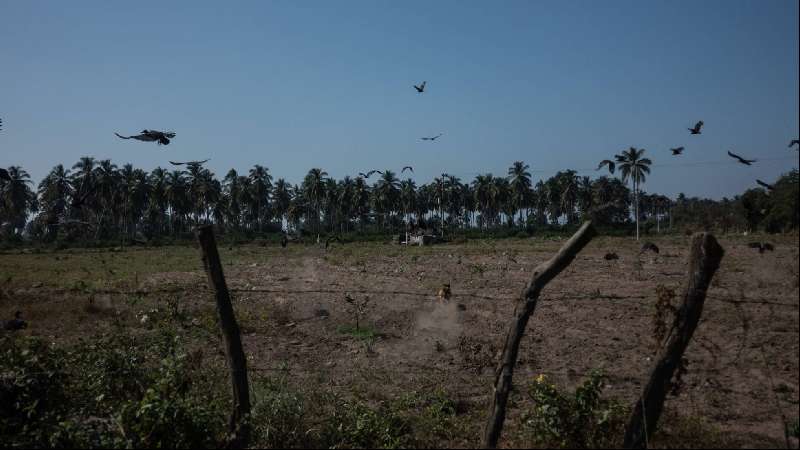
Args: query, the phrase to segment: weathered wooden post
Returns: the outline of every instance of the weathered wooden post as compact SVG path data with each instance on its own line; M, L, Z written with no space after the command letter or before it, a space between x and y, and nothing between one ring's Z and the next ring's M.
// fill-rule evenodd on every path
M719 267L724 251L712 234L698 233L693 236L690 250L688 282L684 296L683 302L676 315L675 320L663 343L651 372L650 378L640 398L636 401L627 426L624 439L624 448L647 448L649 437L654 433L663 408L665 398L670 389L670 383L697 326L702 312L708 287L713 276Z
M555 256L535 269L532 279L521 295L514 312L514 317L511 322L507 334L500 364L497 369L492 403L484 437L484 447L489 448L495 448L500 437L505 419L507 402L512 385L512 379L521 340L530 317L534 311L541 291L546 285L571 263L577 254L589 243L597 233L589 220L566 242Z
M202 258L210 287L214 288L219 322L225 347L225 353L231 376L234 406L229 422L229 431L230 435L228 444L229 448L242 448L246 446L249 439L249 427L245 421L250 412L249 387L247 373L246 360L241 341L239 328L236 321L218 252L212 225L197 227L196 234L202 250Z

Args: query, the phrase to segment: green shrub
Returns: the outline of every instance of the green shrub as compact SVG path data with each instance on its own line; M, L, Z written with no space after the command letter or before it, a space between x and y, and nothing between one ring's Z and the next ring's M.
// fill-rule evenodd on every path
M524 415L524 425L531 434L536 445L564 448L591 448L619 446L624 427L625 408L615 402L601 399L603 375L597 371L593 371L588 380L576 388L573 394L562 392L554 385L549 383L544 375L538 376L529 387L529 394L535 403L533 409Z

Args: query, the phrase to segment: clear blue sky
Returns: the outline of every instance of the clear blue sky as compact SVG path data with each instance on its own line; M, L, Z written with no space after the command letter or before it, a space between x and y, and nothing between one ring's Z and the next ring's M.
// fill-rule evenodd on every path
M83 154L149 169L173 160L213 158L207 166L220 177L232 167L244 173L255 163L266 165L274 176L298 182L310 167L320 167L336 178L373 168L398 169L411 163L419 184L446 170L470 181L478 171L503 175L515 159L530 164L536 179L566 168L593 169L599 161L630 146L645 148L655 165L644 189L669 195L732 196L797 166L797 152L786 148L790 139L798 138L798 2L794 0L735 1L471 1L399 2L380 1L296 2L86 2L1 0L0 17L0 166L22 165L37 183L57 162L70 166ZM129 135L145 128L175 130L178 137L168 146L116 139L114 131ZM769 159L748 167L728 162L727 149L751 158ZM702 135L690 137L686 128L701 118L707 124ZM428 91L418 96L410 85L428 80ZM685 155L675 159L666 149L686 145ZM446 134L434 143L419 141L420 137L441 132ZM694 165L710 161L726 161L718 165Z

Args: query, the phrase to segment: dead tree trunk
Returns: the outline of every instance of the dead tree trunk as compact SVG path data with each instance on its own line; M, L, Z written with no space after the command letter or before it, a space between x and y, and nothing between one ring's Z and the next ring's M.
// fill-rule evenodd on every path
M656 426L663 409L663 403L669 390L672 377L679 364L697 326L701 315L707 290L713 276L719 267L724 251L712 235L705 233L696 233L692 239L689 261L689 277L682 304L677 312L675 320L663 343L651 372L650 378L641 396L635 404L626 429L623 448L647 448L649 437L656 431Z
M246 360L241 341L239 328L236 321L218 252L212 225L198 227L196 232L202 251L202 257L209 284L215 291L216 303L220 326L225 346L226 359L230 370L233 394L234 407L229 420L229 431L230 435L228 444L230 448L242 448L246 446L249 438L249 428L244 421L250 412L249 388L247 373Z
M495 448L500 437L506 413L507 400L512 386L512 379L521 340L530 317L535 309L540 292L546 285L550 281L569 265L578 253L589 243L596 233L590 221L584 224L564 245L555 256L535 269L532 279L521 295L508 330L500 363L497 369L494 386L494 394L484 437L484 447L489 448Z

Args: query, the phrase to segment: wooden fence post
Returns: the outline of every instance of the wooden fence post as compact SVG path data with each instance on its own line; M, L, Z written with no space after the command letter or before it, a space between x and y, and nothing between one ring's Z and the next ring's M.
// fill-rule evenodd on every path
M684 295L683 302L678 311L672 326L663 343L651 372L650 378L640 398L636 401L626 429L623 448L647 448L649 437L655 432L657 423L662 412L665 398L670 389L670 383L697 326L701 315L708 287L714 274L719 267L724 251L712 234L698 233L693 236L690 250L688 282Z
M219 317L219 322L225 347L225 353L230 372L232 385L234 406L229 422L229 431L230 435L228 444L229 448L242 448L247 445L249 438L249 427L245 421L250 412L249 387L247 374L246 359L241 342L240 331L234 315L229 293L224 276L213 231L213 225L197 227L196 234L202 250L202 258L210 287L214 288L216 300L216 307Z
M520 342L524 334L526 326L536 306L540 292L546 285L571 263L577 254L589 243L596 233L591 221L587 221L562 247L556 255L548 261L536 267L532 279L522 293L514 312L514 317L511 322L507 334L501 360L496 372L492 404L490 410L490 416L486 426L484 438L484 448L496 448L502 430L505 417L508 397L511 389L513 373L517 358Z

